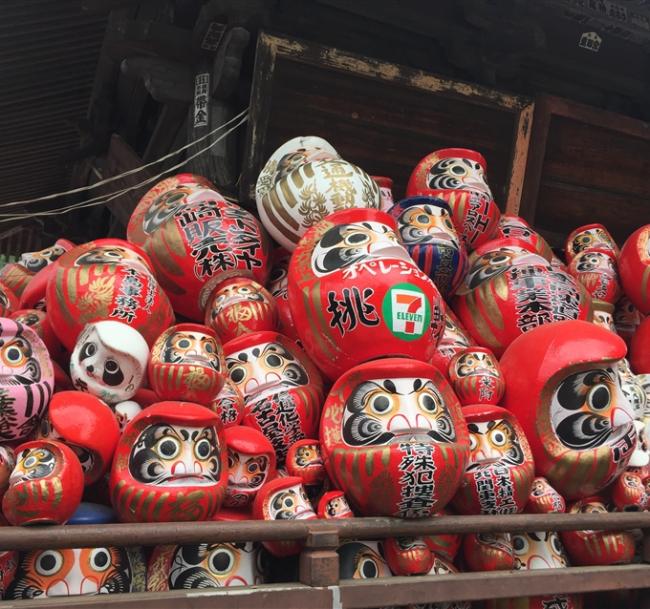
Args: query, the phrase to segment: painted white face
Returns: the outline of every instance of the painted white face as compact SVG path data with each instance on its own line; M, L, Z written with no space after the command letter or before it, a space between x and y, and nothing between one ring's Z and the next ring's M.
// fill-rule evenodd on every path
M356 387L346 402L342 426L342 435L345 443L351 446L364 446L379 445L416 440L428 443L437 442L454 442L456 437L453 421L444 400L432 381L424 378L398 378L394 379L375 379L363 382Z
M595 311L594 314L593 323L602 327L612 332L617 333L615 325L613 316L610 312L606 311Z
M377 222L369 221L334 226L325 232L314 248L311 260L312 268L316 276L324 276L357 263L380 259L394 259L403 260L412 264L412 260L406 249L402 246L394 230L387 225Z
M529 240L534 233L534 231L523 221L519 218L515 217L504 217L502 216L499 222L499 227L504 236L505 237L520 238L524 240Z
M596 252L589 251L585 252L582 252L576 256L576 270L581 273L594 272L598 272L612 275L616 273L616 268L613 259L609 256L601 252Z
M512 533L512 544L515 556L515 570L531 570L553 568L564 568L570 566L558 534L553 532Z
M88 392L111 404L126 400L133 396L142 385L146 369L149 351L146 341L138 331L128 325L114 321L102 321L88 324L77 340L70 362L71 378L76 389Z
M411 245L423 243L434 243L445 244L456 250L460 249L460 242L449 212L445 208L435 205L423 204L407 207L400 215L397 223L401 238L406 245Z
M198 589L252 585L262 583L262 577L258 565L258 547L250 541L243 543L228 543L206 544L178 546L175 551L169 574L170 589Z
M484 170L480 163L474 160L456 157L452 157L438 160L429 170L427 180L429 188L436 189L473 190L489 196L491 199L491 193L486 181Z
M628 360L624 358L618 363L617 370L622 391L632 410L635 420L641 420L645 413L647 405L647 398L642 382L637 375L633 374L630 368Z
M472 289L476 288L484 282L505 272L512 266L529 265L534 265L549 266L548 262L542 256L530 252L522 247L514 246L506 246L486 253L475 259L472 263L467 275L464 280L467 288Z
M456 364L456 373L460 378L471 376L491 376L497 378L499 376L496 368L496 364L493 357L489 353L485 353L480 351L468 351L459 358Z
M592 228L581 232L576 235L573 240L571 246L574 255L585 250L590 249L602 248L607 249L613 249L614 245L608 235L600 228Z
M550 409L551 422L555 433L562 444L574 450L584 450L606 445L612 445L625 436L634 436L633 415L631 408L620 387L616 370L612 367L599 368L595 365L594 369L569 375L560 382L553 396Z
M294 486L277 491L270 496L267 500L269 509L270 519L275 520L295 520L316 518L315 514L302 484L299 484Z
M246 402L254 399L258 400L270 395L308 384L309 378L306 370L293 353L279 343L264 343L230 354L226 360L226 364L229 376L232 381L242 393Z
M18 454L16 459L17 463L9 479L9 484L15 484L21 482L32 480L36 480L47 477L53 472L56 465L56 456L49 449L42 447L34 447L24 450Z
M158 423L151 425L143 430L132 448L129 460L129 470L134 479L141 483L166 486L201 486L214 484L220 481L221 471L220 447L215 427L189 427L165 423Z
M248 455L228 448L228 492L234 494L243 492L248 493L256 492L266 481L270 463L268 456L264 455Z
M467 471L480 468L487 464L500 463L508 467L521 465L524 461L524 454L517 434L510 422L504 419L495 419L487 421L467 423L470 436L470 464Z
M381 555L378 542L374 541L351 541L343 544L338 548L340 576L341 579L371 579L393 576L387 563Z

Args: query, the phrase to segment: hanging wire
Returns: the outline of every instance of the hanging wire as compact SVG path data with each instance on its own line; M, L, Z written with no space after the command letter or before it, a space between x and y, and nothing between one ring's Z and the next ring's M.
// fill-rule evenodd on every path
M175 171L190 161L204 153L235 131L243 124L248 121L248 116L246 113L237 123L208 145L188 157L182 161L158 174L125 189L59 208L52 210L47 210L40 212L28 212L20 214L0 214L0 224L22 219L31 218L37 216L51 216L64 214L74 210L88 208L104 204L122 196L131 191L140 189L141 187L158 180L168 173ZM204 136L185 146L182 150L187 148L195 144L208 136ZM122 176L136 173L135 169L120 175ZM137 169L139 170L150 165L152 163ZM221 126L221 128L227 124L231 123L233 119L229 122ZM169 155L158 160L159 161L170 156ZM242 116L241 112L238 116Z
M138 167L117 175L105 179L93 184L73 189L39 197L0 204L0 209L26 205L33 203L49 200L90 190L97 188L114 181L134 174L168 159L201 142L215 134L246 115L248 111L248 107L241 112L222 125L220 125L210 132L160 158Z

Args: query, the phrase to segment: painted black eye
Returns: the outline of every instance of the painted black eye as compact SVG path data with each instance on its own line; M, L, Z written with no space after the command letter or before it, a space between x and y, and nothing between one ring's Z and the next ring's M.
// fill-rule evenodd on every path
M95 355L97 351L97 347L95 343L91 342L87 342L83 344L80 353L80 360L83 360L87 358Z
M212 553L209 563L211 571L217 574L224 574L229 572L234 567L235 558L232 552L224 548L220 548Z
M266 357L266 362L269 367L276 368L281 366L282 364L282 358L279 356L275 354L271 354Z
M284 506L288 508L292 508L294 505L294 500L291 498L286 498L284 501Z
M362 244L368 241L369 237L367 234L359 232L360 233L353 233L346 237L345 242L351 245L357 245Z
M46 550L38 556L35 562L35 568L38 574L44 576L51 576L59 572L63 565L63 558L60 552L53 550Z
M178 347L182 349L188 349L191 345L191 341L187 339L181 339L178 343Z
M422 224L427 224L429 221L429 216L428 216L424 214L421 214L416 217L416 221Z
M16 363L21 361L23 355L21 351L18 347L13 346L5 351L5 356L9 363Z
M202 439L196 444L194 449L196 457L200 459L206 459L209 455L211 451L211 446L208 440L204 438Z
M388 397L381 395L373 399L371 403L371 408L375 413L380 414L384 414L390 409L391 403Z
M156 448L156 452L163 458L167 460L175 458L180 452L181 447L179 441L175 439L171 438L166 438L159 442Z
M210 354L214 353L215 349L214 350L214 345L210 342L209 342L204 345L204 347L205 351Z
M378 567L374 559L370 558L364 558L361 562L359 572L362 578L367 579L374 578L378 578Z
M590 407L594 410L603 410L609 406L611 398L609 390L605 385L598 385L590 390L588 394L587 401Z
M429 413L435 412L436 408L436 403L432 396L428 394L424 394L419 397L419 403L422 409Z
M489 435L491 440L494 445L500 447L505 445L506 441L506 437L504 433L498 430L493 432Z
M244 379L246 375L246 372L244 368L240 366L236 366L229 371L229 374L232 381L237 384L241 383Z
M110 567L111 563L111 559L109 551L105 548L94 548L91 552L89 561L90 565L93 570L101 572L106 570Z
M512 542L513 548L516 554L523 554L527 552L529 546L528 542L524 537L519 535L512 536Z
M104 372L102 376L102 379L105 384L112 387L119 386L124 380L124 375L118 363L114 360L108 359L104 365Z

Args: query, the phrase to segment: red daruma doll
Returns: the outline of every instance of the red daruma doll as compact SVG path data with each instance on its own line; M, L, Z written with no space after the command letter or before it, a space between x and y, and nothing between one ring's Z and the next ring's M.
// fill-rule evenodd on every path
M220 507L225 495L227 482L226 448L219 418L213 411L193 403L168 401L154 404L146 408L127 425L117 446L109 483L113 507L123 522L162 522L206 520Z
M322 379L316 368L295 342L280 334L273 332L259 332L234 339L224 345L227 369L230 379L244 396L245 406L243 424L260 430L273 445L279 466L283 465L289 447L296 441L316 434L323 397Z
M500 362L506 382L506 392L502 404L518 418L531 445L537 475L544 476L555 489L569 500L592 495L613 482L627 467L637 442L637 437L630 405L623 395L617 374L617 364L626 354L625 342L613 333L594 324L580 321L566 321L539 327L517 338L505 352Z
M534 474L534 467L531 450L522 428L511 412L497 406L487 405L474 405L463 408L463 412L470 436L470 462L464 475L458 492L454 498L453 507L462 514L506 514L522 512L528 500Z
M351 209L336 212L316 224L304 235L293 254L289 267L288 290L292 316L298 335L308 354L329 378L335 379L356 364L379 357L400 356L427 361L432 357L444 327L444 305L440 294L430 278L419 269L399 240L394 218L378 210L366 209Z
M327 471L335 486L344 491L356 512L364 516L395 516L405 518L430 517L443 508L457 490L469 458L469 438L458 400L440 372L429 364L406 359L390 358L371 362L355 367L339 378L333 387L324 406L320 431L321 448Z

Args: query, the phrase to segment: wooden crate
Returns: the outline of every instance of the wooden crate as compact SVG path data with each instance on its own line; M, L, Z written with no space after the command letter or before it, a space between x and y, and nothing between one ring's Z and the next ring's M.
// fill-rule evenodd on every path
M486 157L490 182L500 208L516 212L519 206L534 104L526 97L511 95L479 86L439 77L432 74L310 43L261 34L258 40L246 153L240 186L240 198L243 203L254 201L255 181L270 154L286 140L298 135L320 135L332 143L342 157L358 165L372 175L385 175L393 178L395 199L403 197L409 175L419 160L434 149L448 147L465 147L479 150Z

